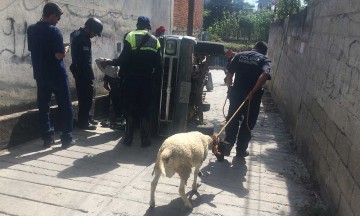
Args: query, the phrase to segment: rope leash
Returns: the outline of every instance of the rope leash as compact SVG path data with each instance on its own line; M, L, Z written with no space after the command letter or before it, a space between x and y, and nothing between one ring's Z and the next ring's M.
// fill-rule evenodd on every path
M215 136L219 136L224 130L235 116L240 110L244 105L247 100L248 99L245 99L238 108L227 122L222 128L219 133L215 134ZM249 115L250 102L249 100L248 113ZM248 122L248 118L247 116L247 120Z
M214 154L218 159L219 161L223 161L224 156L222 154L219 148L220 140L220 135L225 129L235 116L241 109L244 105L247 100L248 99L245 99L238 108L227 122L221 129L219 133L216 133L212 136L211 136L213 140L213 148L212 150ZM249 131L251 132L250 128L248 124L249 115L250 109L250 99L249 102L247 112L246 123ZM226 99L225 102L226 104Z
M222 108L224 118L226 119L225 110L226 103L228 99L226 96L226 98L223 106L223 110Z

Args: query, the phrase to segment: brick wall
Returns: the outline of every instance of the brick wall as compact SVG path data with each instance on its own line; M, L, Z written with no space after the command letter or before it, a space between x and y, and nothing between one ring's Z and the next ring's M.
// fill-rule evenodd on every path
M329 206L333 215L346 216L360 215L360 113L360 32L359 28L360 16L360 1L356 0L341 1L331 0L317 0L315 5L310 5L306 11L290 17L281 23L273 23L270 30L269 45L269 55L273 62L272 79L268 85L280 111L287 123L289 129L294 138L294 142L298 151L303 157L312 176L320 184L322 196Z
M173 34L175 34L186 35L187 31L188 17L188 12L189 0L175 0L174 3ZM193 0L195 1L194 14L194 18L193 29L194 35L199 35L201 31L202 27L203 5L203 0Z

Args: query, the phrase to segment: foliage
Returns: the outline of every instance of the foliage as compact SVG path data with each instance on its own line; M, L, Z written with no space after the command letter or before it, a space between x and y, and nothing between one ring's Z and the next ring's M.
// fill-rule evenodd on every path
M288 15L294 14L300 12L301 2L300 0L279 0L277 4L276 5L275 15L276 19L281 20L285 19Z
M247 51L252 49L253 45L254 44L245 44L233 42L224 42L225 50L230 49L234 51L235 52Z
M270 21L273 19L274 15L272 11L268 10L269 11L253 11L227 12L223 12L222 19L217 20L207 29L209 33L216 36L221 38L225 41L229 41L236 40L251 43L254 41L260 40L267 41L268 37Z
M275 6L275 0L257 0L256 2L258 5L258 9L261 10L268 9L266 10L271 10L271 8L274 4Z
M253 10L253 6L249 3L245 3L244 0L205 0L204 3L204 11L206 11L206 13L204 17L204 24L203 24L205 29L214 24L217 20L221 20L222 19L225 12L234 13L232 12L237 12L245 10L249 10L249 11Z

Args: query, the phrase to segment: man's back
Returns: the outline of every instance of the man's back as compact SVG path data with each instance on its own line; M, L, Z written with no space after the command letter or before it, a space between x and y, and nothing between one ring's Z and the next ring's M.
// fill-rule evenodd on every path
M34 70L34 78L37 80L55 80L60 77L66 76L66 72L64 66L63 60L57 60L55 57L55 53L64 53L63 39L60 30L56 27L46 22L39 22L29 26L27 31L28 35L28 48L31 53L32 62Z
M159 68L161 65L160 44L158 40L152 35L143 30L137 30L128 33L125 39L124 48L124 67L130 74L135 75L148 75L152 73L154 68Z
M229 71L235 72L235 76L234 85L235 88L240 88L246 91L250 91L257 81L260 75L265 71L270 69L269 65L270 61L266 56L253 50L249 51L241 52L234 57L229 67Z

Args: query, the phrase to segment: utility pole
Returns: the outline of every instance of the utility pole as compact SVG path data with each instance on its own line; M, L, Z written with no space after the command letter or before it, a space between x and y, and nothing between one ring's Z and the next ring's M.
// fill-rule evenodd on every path
M187 34L188 36L192 36L193 34L193 30L194 14L194 6L195 0L189 0L188 11L188 17Z

